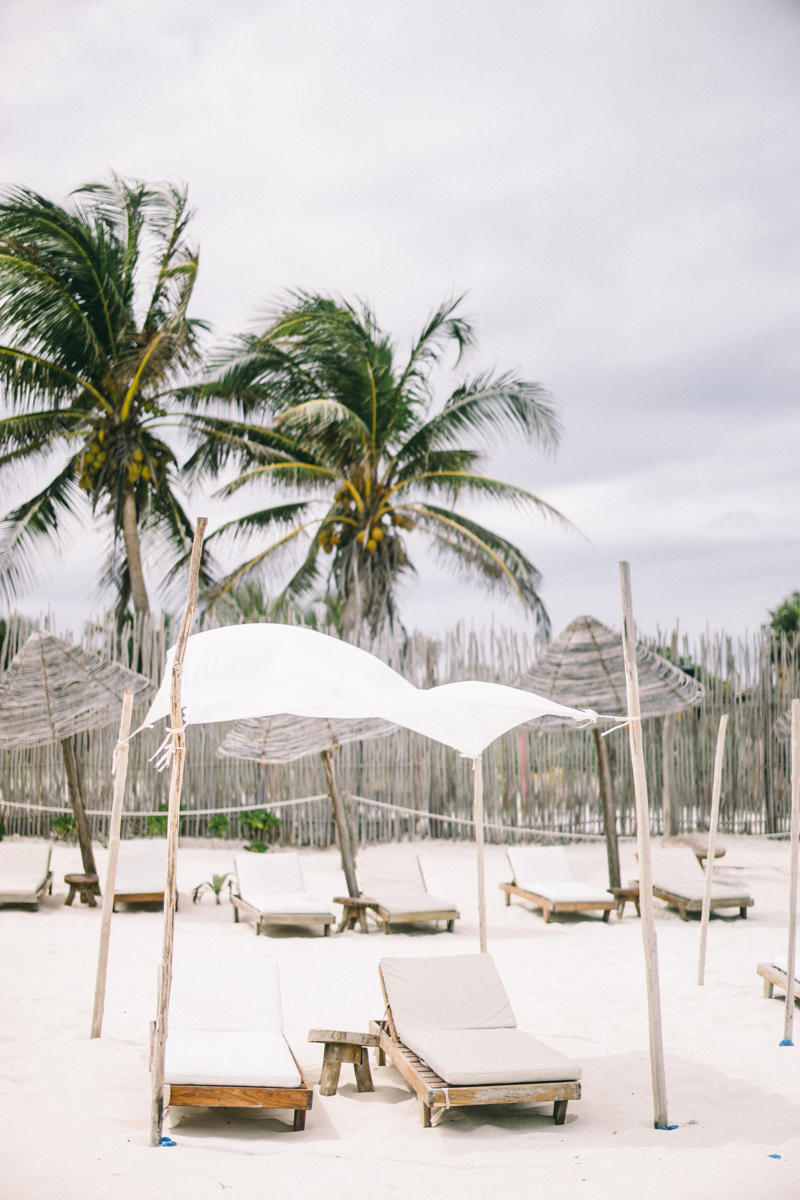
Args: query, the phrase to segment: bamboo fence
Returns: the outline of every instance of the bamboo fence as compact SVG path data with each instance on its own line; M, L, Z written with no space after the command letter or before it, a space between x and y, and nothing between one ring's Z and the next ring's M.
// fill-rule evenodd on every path
M682 641L681 664L702 681L705 691L701 706L678 714L675 744L675 777L682 832L707 831L717 729L722 711L730 713L719 827L722 832L785 835L789 827L789 747L773 728L800 689L800 641L760 632L736 640L723 634ZM530 839L533 828L575 837L603 834L592 731L524 727L509 732L483 754L486 822L513 827L505 832L487 830L488 841ZM350 794L412 809L419 817L356 803L359 839L362 845L417 836L471 838L471 827L437 820L437 816L470 817L472 793L471 764L452 750L404 729L388 738L343 745L335 754L340 785ZM281 808L280 842L287 845L326 846L334 843L334 822L318 754L286 764L265 765L216 755L231 724L188 727L182 836L206 836L210 810L263 807L311 796L312 800ZM517 632L493 629L480 634L458 627L442 639L387 637L374 651L421 688L470 677L513 684L536 659L537 644ZM7 834L50 837L53 820L69 806L58 744L0 751L0 810ZM88 625L79 645L160 681L167 649L174 637L169 620L138 622L119 638L110 619ZM159 774L149 761L163 739L163 729L139 733L131 742L123 837L144 836L148 816L167 802L168 773ZM116 739L116 725L77 735L76 749L93 837L106 840L111 806L111 761ZM620 836L635 836L635 806L625 730L608 735ZM662 718L643 723L652 834L661 833ZM11 617L0 645L0 663L4 668L30 631L31 622ZM236 814L232 812L230 837L243 836ZM649 643L658 653L668 654L663 638ZM145 709L134 711L134 727L140 722Z

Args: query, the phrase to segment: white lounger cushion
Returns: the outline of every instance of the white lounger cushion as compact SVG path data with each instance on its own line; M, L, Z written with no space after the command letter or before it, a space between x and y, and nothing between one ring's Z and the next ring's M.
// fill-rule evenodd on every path
M282 1033L252 1033L176 1030L168 1032L165 1056L165 1082L172 1084L193 1084L211 1086L298 1087L302 1081L296 1065Z
M705 871L698 862L693 850L689 847L666 847L652 846L651 851L652 883L655 888L688 900L702 901L704 891ZM747 898L747 888L744 883L739 887L733 887L712 882L711 898L717 900Z
M390 915L397 914L421 914L439 912L452 913L455 918L459 912L453 902L431 894L427 891L419 860L409 862L406 870L389 873L382 871L378 873L363 869L359 871L362 894L369 899L373 900Z
M450 1030L515 1028L516 1021L493 959L487 954L422 958L386 958L381 960L380 967L395 1026L403 1042L407 1032L417 1030Z
M307 916L312 915L327 916L331 915L328 908L320 901L304 892L275 894L269 893L248 892L243 899L261 914L267 917L271 914L280 915L289 915L294 914Z
M118 862L114 888L115 895L164 893L166 883L167 861L167 838L152 838L154 839L124 841L120 843Z
M368 898L373 900L391 916L395 914L421 914L439 912L451 913L456 917L457 911L452 902L432 895L426 892L419 892L412 895L398 895L372 890L365 894Z
M329 906L306 892L298 855L294 853L268 853L262 854L247 852L236 856L234 860L239 884L239 894L241 898L262 914L332 916Z
M572 903L613 902L613 895L607 891L575 880L563 846L551 847L516 847L507 849L507 856L513 872L516 885L522 890L547 899L555 903Z
M402 1041L447 1083L453 1086L461 1086L578 1080L581 1076L580 1068L564 1056L520 1030L513 1028L431 1030L407 1031L402 1036Z
M787 970L787 957L786 953L781 955L776 955L772 961L772 965L785 974ZM795 979L800 982L800 956L796 956L795 973Z
M0 843L0 895L7 900L12 900L17 897L31 897L33 900L46 881L49 873L52 848L51 843L27 841Z

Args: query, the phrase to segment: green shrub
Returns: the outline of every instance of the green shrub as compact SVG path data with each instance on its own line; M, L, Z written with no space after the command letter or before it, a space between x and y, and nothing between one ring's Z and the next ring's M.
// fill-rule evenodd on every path
M239 815L239 822L241 827L250 839L250 845L245 848L259 852L266 850L268 841L273 841L280 829L280 819L272 812L262 809L245 811Z
M55 839L63 841L70 841L74 842L76 838L76 829L74 816L69 813L57 816L52 823L52 832Z
M208 819L207 830L207 836L213 838L222 838L227 837L230 829L230 821L228 815L219 813L213 815Z
M159 806L158 812L150 814L147 819L146 832L148 837L164 837L167 835L168 811L168 804L163 802ZM179 832L183 832L182 826L179 826ZM185 806L181 804L181 811L183 811Z
M5 827L4 820L2 816L0 816L0 841L4 840L5 832Z

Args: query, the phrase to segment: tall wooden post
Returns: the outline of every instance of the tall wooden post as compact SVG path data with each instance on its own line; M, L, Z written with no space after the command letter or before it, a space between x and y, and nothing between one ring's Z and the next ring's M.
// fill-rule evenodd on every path
M130 730L134 690L126 688L123 694L123 702L118 741L114 754L114 784L109 836L107 868L103 898L100 940L92 1021L90 1037L94 1039L101 1036L104 1006L111 922L113 910L116 873L120 842L121 821L124 798L129 752L128 741Z
M479 928L479 946L481 954L487 952L486 909L485 878L484 845L484 819L482 755L473 759L474 787L473 814L475 832L477 871Z
M644 948L655 1128L668 1129L667 1100L664 1064L657 942L654 920L650 842L649 809L643 745L630 571L629 563L619 562L622 611L622 633L625 667L630 746L636 805L641 922Z
M605 740L602 736L600 730L594 727L593 732L598 771L601 804L606 842L609 880L609 887L621 887L621 880L616 822L616 812L613 794L613 785L609 755Z
M333 807L340 848L341 858L349 895L353 897L359 897L359 886L357 880L355 866L355 856L351 836L351 829L342 795L336 777L331 750L321 751L322 760L325 772L329 796Z
M167 823L167 873L164 897L164 920L161 964L158 977L158 1004L154 1038L152 1068L151 1146L161 1146L162 1137L164 1086L164 1059L169 999L171 986L175 912L177 896L176 875L181 793L185 762L185 732L183 726L181 691L183 661L197 603L198 580L204 533L207 523L206 518L199 518L196 526L190 560L187 599L179 630L172 667L170 702L171 727L173 744Z
M787 960L787 979L783 1045L792 1045L794 1010L795 1006L794 987L796 968L796 933L798 874L798 839L800 835L800 700L794 699L791 706L791 768L790 873L789 914Z
M93 854L90 832L84 804L75 750L74 737L62 739L61 744L70 801L74 816L84 870L86 874L98 875Z
M704 986L704 974L708 925L710 914L710 907L721 791L721 782L724 759L724 746L729 714L722 714L720 721L716 749L712 791L712 800L709 830L701 920L701 927L697 985Z

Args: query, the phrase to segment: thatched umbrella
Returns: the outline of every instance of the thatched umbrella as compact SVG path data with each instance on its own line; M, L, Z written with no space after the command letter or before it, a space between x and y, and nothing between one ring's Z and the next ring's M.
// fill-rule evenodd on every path
M236 722L226 736L217 752L219 756L245 759L265 765L290 762L314 753L321 754L338 833L343 867L350 896L359 895L355 869L357 845L353 836L355 819L351 801L339 788L333 761L333 753L340 745L387 736L399 729L396 724L380 719L333 719L281 714L262 718L244 719Z
M85 873L97 875L76 758L74 736L78 733L102 727L119 718L124 689L131 688L140 698L154 690L151 681L117 663L105 661L93 654L42 631L34 631L27 639L0 680L0 750L61 742L69 794Z
M622 636L590 616L580 616L575 619L547 648L515 685L567 706L591 708L604 715L623 718L627 716L625 667ZM698 704L703 696L702 686L693 678L642 644L637 642L637 659L642 717L664 716ZM620 887L619 859L610 765L608 751L599 729L595 726L593 730L597 760L601 802L607 847L610 887ZM566 722L555 717L544 717L535 722L536 728Z

